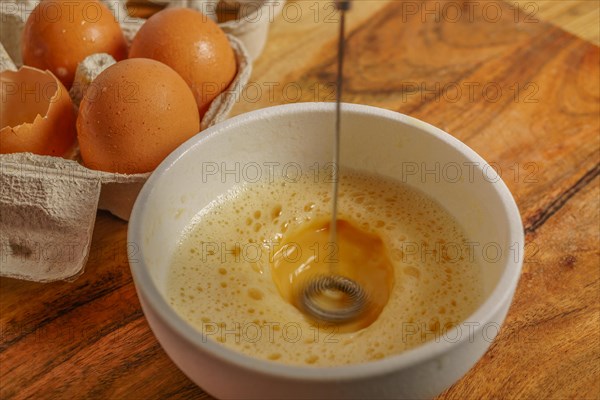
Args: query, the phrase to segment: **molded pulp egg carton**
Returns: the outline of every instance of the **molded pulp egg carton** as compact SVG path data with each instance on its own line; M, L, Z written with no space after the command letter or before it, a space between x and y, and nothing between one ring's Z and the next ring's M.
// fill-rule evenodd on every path
M0 155L0 276L43 282L74 279L82 273L88 257L97 209L107 210L121 219L128 220L134 201L150 173L128 175L91 170L78 163L78 148L69 159L23 153ZM215 99L201 122L201 130L225 120L251 74L251 61L260 55L266 40L270 17L283 6L284 1L242 0L238 3L228 0L225 6L237 7L240 14L236 20L219 24L226 33L235 52L238 72L229 88ZM1 0L0 5L0 71L15 70L22 65L20 44L25 21L40 0ZM75 105L79 105L85 89L103 70L116 62L109 54L93 54L80 63L70 94ZM118 20L129 45L145 20L128 16L125 0L103 0ZM169 2L168 7L187 7L196 9L216 20L216 0L178 0ZM244 3L252 3L251 7L244 7Z

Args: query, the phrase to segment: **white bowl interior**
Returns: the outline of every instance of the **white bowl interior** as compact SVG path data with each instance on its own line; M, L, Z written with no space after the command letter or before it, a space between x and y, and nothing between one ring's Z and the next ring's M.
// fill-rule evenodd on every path
M322 167L331 161L334 116L331 104L307 103L304 108L276 107L253 114L251 118L235 118L222 124L199 139L193 138L163 163L151 180L151 191L147 194L141 226L144 261L158 290L165 296L167 274L171 257L184 230L194 216L218 196L246 180L255 178L259 170L263 177L272 172L285 171L292 177L299 169L304 173L313 173L315 163ZM487 164L469 148L439 129L404 115L364 106L344 105L341 165L386 176L416 187L438 201L459 221L474 244L475 256L484 266L484 291L488 296L496 286L506 265L506 258L513 256L510 240L510 225L516 222L507 207L509 194L501 180ZM497 191L496 185L501 185L503 190Z

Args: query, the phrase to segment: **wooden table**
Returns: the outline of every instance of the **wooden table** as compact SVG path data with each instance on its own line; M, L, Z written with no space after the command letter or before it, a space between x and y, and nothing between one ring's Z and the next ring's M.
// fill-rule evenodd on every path
M469 16L456 20L448 2L409 2L357 1L349 19L349 44L345 101L378 106L409 114L438 126L467 143L489 161L495 163L517 201L522 214L527 241L523 273L505 325L487 353L466 376L440 396L444 399L513 398L526 399L551 398L600 398L600 286L599 239L600 48L524 12L502 2L460 3L463 14L476 4ZM36 284L8 279L0 279L0 399L36 398L192 399L211 398L184 376L166 356L149 329L137 299L127 261L126 223L99 211L86 273L73 283ZM273 23L267 48L255 65L251 85L233 114L291 101L331 100L335 66L335 24L326 20L331 9L322 3L303 1L290 4ZM437 6L447 13L423 14ZM294 22L296 10L302 10L302 17Z

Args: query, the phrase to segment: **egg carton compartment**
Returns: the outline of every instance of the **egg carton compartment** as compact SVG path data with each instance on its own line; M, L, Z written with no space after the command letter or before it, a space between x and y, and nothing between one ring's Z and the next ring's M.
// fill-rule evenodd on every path
M28 153L0 154L0 276L42 282L74 279L83 272L88 256L97 209L106 210L124 220L128 220L133 205L141 188L151 173L128 175L91 170L81 164L78 148L74 148L67 159ZM39 1L33 0L0 1L1 34L0 39L0 72L18 69L22 64L20 45L25 22ZM201 130L225 120L240 95L251 74L251 58L242 41L229 32L227 36L236 56L237 73L229 88L215 98L201 121ZM73 86L69 94L77 108L86 88L105 69L116 62L109 54L95 54L88 57L79 64ZM124 0L104 1L121 25L125 38L129 44L146 19L128 17Z

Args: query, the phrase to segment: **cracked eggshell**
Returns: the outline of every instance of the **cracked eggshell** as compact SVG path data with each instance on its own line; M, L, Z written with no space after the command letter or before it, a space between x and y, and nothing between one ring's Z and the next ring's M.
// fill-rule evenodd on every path
M58 79L49 71L44 71L31 67L23 66L17 71L6 70L0 74L0 93L2 100L2 107L0 111L0 154L28 152L41 155L63 156L74 146L76 137L75 126L75 112L72 102L66 89Z

